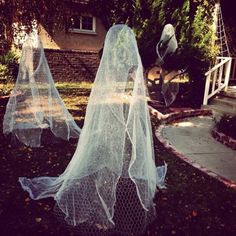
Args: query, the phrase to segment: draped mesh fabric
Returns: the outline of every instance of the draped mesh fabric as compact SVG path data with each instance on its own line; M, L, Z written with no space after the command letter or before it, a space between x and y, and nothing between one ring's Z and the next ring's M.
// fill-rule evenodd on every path
M176 51L178 47L174 28L171 24L166 24L163 29L159 42L157 43L156 50L158 57L158 63L160 66L164 66L167 59L169 57ZM162 73L163 78L162 89L161 87L161 92L163 96L165 104L165 106L169 106L174 102L179 91L179 83L173 80L169 81L165 79L165 75L164 77Z
M162 93L164 100L166 108L167 107L169 107L176 99L177 95L179 91L179 82L175 80L169 81L164 79L162 86Z
M164 64L165 58L170 55L174 53L178 47L176 38L175 33L174 27L170 24L166 24L163 29L159 42L157 43L156 50L158 57L158 64L160 65Z
M41 143L42 130L50 128L54 135L67 140L71 137L78 137L80 133L80 129L74 121L71 115L66 108L55 87L45 55L42 44L38 36L33 32L26 40L23 46L18 75L16 83L9 100L3 122L3 133L7 134L12 133L18 140L26 145L33 147L38 147Z
M84 126L82 130L75 154L63 174L56 178L48 177L42 177L31 179L23 178L19 179L23 188L28 191L33 200L52 196L56 201L56 211L62 213L67 223L78 227L81 232L88 235L92 232L107 232L111 230L127 235L139 235L155 213L153 201L157 183L160 187L163 183L163 174L166 167L159 167L159 174L157 175L154 158L150 120L146 99L143 70L135 38L131 29L125 25L115 25L108 31L105 41L103 54L91 93L87 107Z

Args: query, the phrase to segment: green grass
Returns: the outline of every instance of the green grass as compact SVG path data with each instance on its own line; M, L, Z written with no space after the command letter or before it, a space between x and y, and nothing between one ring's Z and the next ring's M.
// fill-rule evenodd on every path
M87 105L90 92L92 87L92 83L90 82L86 82L82 81L84 82L73 83L63 82L57 83L55 84L57 89L67 108L73 115L76 121L82 119L81 115L85 115L83 111Z
M55 83L55 85L58 91L60 96L64 102L66 107L73 116L75 120L79 123L83 121L88 100L93 83L91 82L87 82L83 81L83 82L72 83L68 82L59 82ZM14 83L10 83L4 84L5 83L0 83L0 96L5 96L10 95L10 93L14 86Z
M83 82L72 82L74 83L68 82L56 82L55 84L56 88L60 91L61 90L66 90L83 89L89 89L89 91L92 87L93 83L91 82L81 81ZM7 95L9 95L15 84L11 82L6 83L5 80L1 79L0 80L0 96Z
M55 84L56 88L60 90L61 89L91 89L93 84L92 82L87 81L84 81L80 82L56 82Z

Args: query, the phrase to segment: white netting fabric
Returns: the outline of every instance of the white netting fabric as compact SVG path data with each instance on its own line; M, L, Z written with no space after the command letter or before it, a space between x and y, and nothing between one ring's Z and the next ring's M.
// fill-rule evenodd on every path
M37 34L33 33L28 36L28 37L23 45L22 52L17 80L7 105L3 123L3 133L8 134L10 133L18 139L18 140L26 145L33 147L39 147L41 144L41 137L43 130L50 129L55 136L67 140L70 138L77 138L80 133L80 129L76 124L71 115L66 108L55 86L44 52L42 44Z
M170 57L174 54L178 47L177 41L176 39L174 27L170 24L166 24L163 29L159 42L157 43L156 50L158 57L157 62L159 66L163 67L165 64L165 59L166 61L168 57ZM162 69L161 75L162 79L161 86L161 91L165 104L166 107L170 106L175 100L177 95L179 91L179 83L176 83L176 81L171 79L167 80L165 74L167 75L166 71L164 72L163 73L164 69Z
M77 230L86 235L103 233L102 235L112 232L118 232L125 235L139 235L155 214L153 199L156 192L156 186L162 187L164 176L166 172L166 166L159 167L156 171L154 156L150 119L147 105L142 65L134 35L131 29L125 25L115 25L108 31L105 41L103 54L88 103L85 120L76 151L71 161L63 174L56 178L48 177L41 177L32 179L20 178L19 180L23 188L28 191L33 199L52 197L56 200L56 211L58 215L62 215L67 223L74 226Z
M176 39L174 27L170 24L166 24L163 29L160 40L159 41L156 46L156 50L158 57L158 64L160 65L164 64L165 59L166 57L171 55L175 52L178 47L177 41Z
M177 95L179 91L179 82L174 79L170 81L164 79L162 86L162 93L164 100L166 108L167 107L169 107L176 99Z

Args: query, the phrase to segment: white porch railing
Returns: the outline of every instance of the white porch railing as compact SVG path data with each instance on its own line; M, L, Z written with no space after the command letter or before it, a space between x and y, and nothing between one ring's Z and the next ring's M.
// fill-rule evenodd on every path
M207 105L209 99L224 89L226 91L227 89L230 77L233 78L235 77L235 69L231 70L232 57L217 57L216 65L209 70L209 71L205 73L206 79L206 80L203 105ZM236 67L236 58L233 58L233 67L235 67Z

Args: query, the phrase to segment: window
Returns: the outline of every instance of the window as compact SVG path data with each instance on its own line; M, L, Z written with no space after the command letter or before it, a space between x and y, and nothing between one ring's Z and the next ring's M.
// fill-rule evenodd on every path
M95 17L91 16L82 16L74 15L70 17L69 21L70 27L69 31L71 32L86 33L96 33L96 24Z

